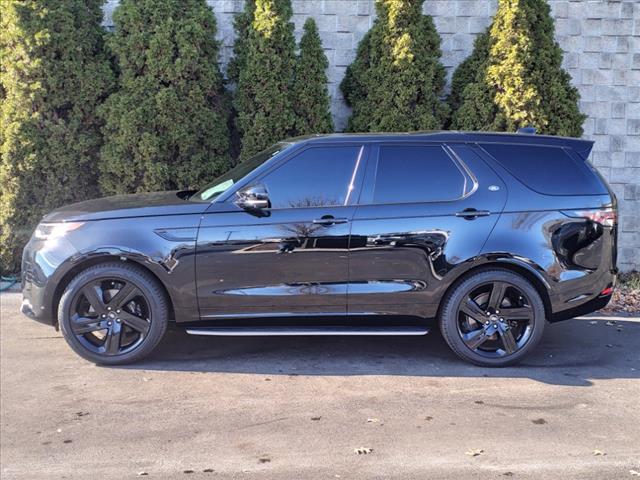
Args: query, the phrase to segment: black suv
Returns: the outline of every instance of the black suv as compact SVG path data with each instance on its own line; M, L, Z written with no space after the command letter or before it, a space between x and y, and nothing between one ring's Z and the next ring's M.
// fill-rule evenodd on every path
M156 347L171 320L196 335L424 335L436 320L447 343L461 358L482 366L503 366L518 361L538 344L546 324L603 308L611 297L616 279L616 199L605 182L587 161L593 142L576 139L519 134L441 133L312 136L285 141L243 163L200 190L118 196L83 202L53 211L42 220L24 251L22 312L35 319L60 327L69 345L82 357L101 364L122 364L141 359Z

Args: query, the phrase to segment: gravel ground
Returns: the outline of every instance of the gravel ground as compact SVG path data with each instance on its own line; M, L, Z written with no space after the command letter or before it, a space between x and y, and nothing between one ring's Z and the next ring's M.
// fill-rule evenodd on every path
M531 479L633 479L640 468L640 318L592 316L550 326L539 349L521 366L497 370L473 367L455 359L437 332L425 337L214 338L192 337L172 330L153 357L146 362L124 368L97 367L76 357L56 331L19 315L19 293L0 294L1 425L0 474L3 480L52 478L87 479L161 478L332 479L466 479L514 478ZM359 447L371 453L355 453Z

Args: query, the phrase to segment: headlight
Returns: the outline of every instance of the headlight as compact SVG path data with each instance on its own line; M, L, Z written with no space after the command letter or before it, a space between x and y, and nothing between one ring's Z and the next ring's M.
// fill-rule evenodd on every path
M69 222L67 223L42 223L37 226L34 233L34 237L41 240L46 240L58 238L64 236L69 232L80 228L85 222Z

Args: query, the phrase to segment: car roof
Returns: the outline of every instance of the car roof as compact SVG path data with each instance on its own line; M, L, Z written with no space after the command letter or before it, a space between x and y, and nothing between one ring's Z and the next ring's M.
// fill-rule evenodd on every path
M479 132L449 131L426 131L422 132L396 133L341 133L310 135L291 138L286 142L301 144L315 144L349 142L452 142L475 143L500 143L530 145L542 145L572 148L584 158L588 156L594 142L577 138L517 133Z

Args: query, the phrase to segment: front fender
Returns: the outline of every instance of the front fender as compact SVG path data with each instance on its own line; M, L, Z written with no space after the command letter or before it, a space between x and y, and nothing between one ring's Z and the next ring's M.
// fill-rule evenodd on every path
M191 321L199 319L199 314L195 282L195 243L200 215L181 215L180 216L146 217L131 219L118 219L89 222L65 238L65 244L72 246L59 255L48 255L56 261L49 261L44 274L37 264L33 270L42 272L38 287L41 291L38 302L41 306L42 315L55 321L56 304L69 281L78 273L89 266L103 261L114 260L130 261L140 265L156 277L166 290L173 306L176 319L180 321ZM109 238L109 244L100 245L101 238ZM37 251L31 257L38 257Z

